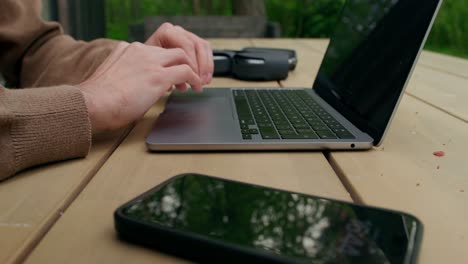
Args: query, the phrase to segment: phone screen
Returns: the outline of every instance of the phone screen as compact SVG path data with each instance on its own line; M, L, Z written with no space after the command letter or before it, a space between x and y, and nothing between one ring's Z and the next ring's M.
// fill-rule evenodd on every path
M348 203L321 198L205 176L195 175L186 175L172 180L124 207L122 211L126 217L151 224L207 237L214 240L256 249L296 259L302 259L315 263L408 263L415 248L416 238L422 227L417 219L406 214L380 209L359 206Z

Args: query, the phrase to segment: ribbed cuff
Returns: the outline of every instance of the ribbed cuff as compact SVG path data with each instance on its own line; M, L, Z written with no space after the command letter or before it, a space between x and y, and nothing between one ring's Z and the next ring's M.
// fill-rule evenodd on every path
M82 93L74 86L58 86L54 87L13 90L5 90L5 104L7 109L11 114L10 131L9 135L14 156L14 173L29 167L50 162L86 156L91 146L91 126L87 110Z

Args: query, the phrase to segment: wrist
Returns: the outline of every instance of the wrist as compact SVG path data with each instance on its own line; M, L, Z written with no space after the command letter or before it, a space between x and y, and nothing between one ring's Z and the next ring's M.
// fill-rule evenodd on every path
M97 118L97 111L95 103L93 99L93 96L88 92L85 90L83 85L78 86L83 96L84 100L88 113L91 125L91 128L93 132L99 131L100 129L96 122Z

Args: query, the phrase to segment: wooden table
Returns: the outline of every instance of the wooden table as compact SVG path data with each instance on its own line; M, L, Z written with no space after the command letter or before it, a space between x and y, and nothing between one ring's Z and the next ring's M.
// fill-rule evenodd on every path
M112 214L117 206L173 175L184 172L196 172L284 189L319 195L364 204L402 210L416 215L426 225L419 263L468 263L468 227L465 223L468 218L468 159L465 154L468 147L468 61L424 51L383 146L368 151L223 153L150 153L145 149L144 139L156 117L163 110L164 100L154 106L140 122L128 129L96 137L91 153L87 158L48 165L28 170L0 184L0 263L20 262L25 260L30 263L181 263L185 261L147 249L120 242L114 231ZM212 87L311 87L327 44L327 40L259 39L212 39L213 47L235 49L246 46L285 47L296 49L299 55L299 65L285 82L251 83L222 78L214 80ZM447 154L443 157L434 157L433 152L440 150Z

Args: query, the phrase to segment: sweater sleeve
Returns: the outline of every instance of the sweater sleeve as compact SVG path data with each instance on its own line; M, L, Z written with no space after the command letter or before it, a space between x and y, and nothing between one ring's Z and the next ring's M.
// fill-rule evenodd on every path
M77 41L63 34L60 25L54 22L45 22L40 19L41 0L0 0L0 71L9 85L23 89L7 89L0 86L0 180L10 177L20 170L33 166L50 162L86 156L91 144L91 127L89 117L83 96L79 89L73 86L80 83L89 77L105 59L116 45L115 41L103 39L90 42Z
M91 127L83 97L80 91L72 86L57 86L57 87L11 90L0 87L0 181L23 169L48 162L87 156L91 142Z

